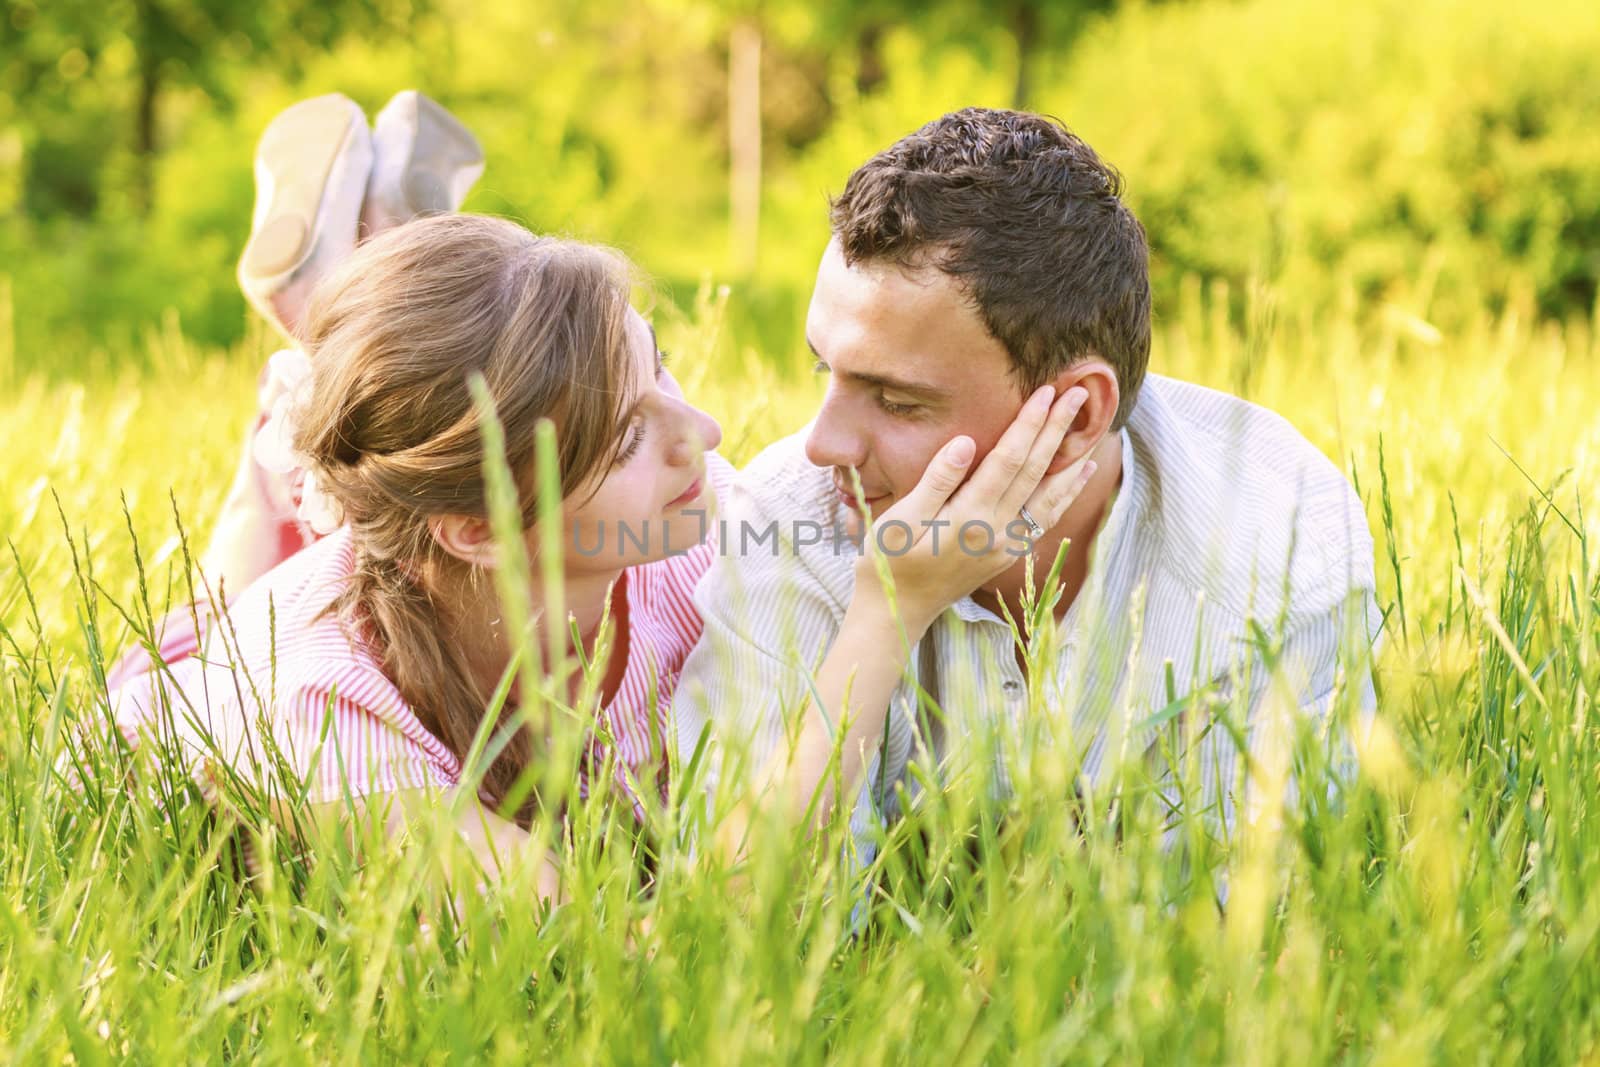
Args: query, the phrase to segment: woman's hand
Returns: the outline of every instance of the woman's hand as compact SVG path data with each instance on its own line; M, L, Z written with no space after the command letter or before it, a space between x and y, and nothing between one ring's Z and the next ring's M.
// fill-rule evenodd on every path
M1056 398L1053 387L1043 386L1031 396L1001 438L970 478L965 478L975 450L971 437L957 436L935 455L915 489L873 520L856 574L856 597L882 591L875 555L885 563L892 577L896 610L913 642L951 604L1014 565L1020 557L1023 506L1045 531L1053 528L1093 474L1094 462L1084 459L1050 475L1046 470L1088 394L1077 386Z

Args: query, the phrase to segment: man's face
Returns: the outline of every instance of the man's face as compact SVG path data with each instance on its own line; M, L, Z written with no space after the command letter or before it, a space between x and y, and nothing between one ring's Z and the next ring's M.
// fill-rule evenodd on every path
M848 266L835 240L824 251L807 319L807 339L822 369L830 374L826 395L806 443L806 455L815 465L832 468L835 484L847 506L856 507L849 472L854 467L871 512L880 514L915 486L938 449L958 433L971 436L978 447L972 470L997 442L1025 400L1010 373L1010 354L987 330L977 310L953 279L932 267L910 273L890 264L859 263Z

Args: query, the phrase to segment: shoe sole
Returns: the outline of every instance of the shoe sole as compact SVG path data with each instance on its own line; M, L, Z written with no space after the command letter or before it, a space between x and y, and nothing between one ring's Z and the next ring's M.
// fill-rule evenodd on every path
M315 247L315 222L323 202L330 173L356 133L350 101L332 94L295 105L274 121L263 135L257 154L258 164L275 177L270 202L261 225L254 232L240 261L240 274L263 280L289 275L309 258Z
M463 171L475 167L481 172L484 156L480 143L470 131L441 105L421 94L413 94L416 133L404 165L400 187L406 205L414 215L453 211L459 202L451 181Z

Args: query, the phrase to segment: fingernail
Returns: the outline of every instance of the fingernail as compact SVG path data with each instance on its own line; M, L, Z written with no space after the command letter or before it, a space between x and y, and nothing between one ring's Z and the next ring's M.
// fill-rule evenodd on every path
M1087 390L1081 387L1075 387L1069 391L1069 398L1068 402L1069 406L1075 410L1081 408L1088 398L1088 394Z
M975 445L972 439L964 436L953 440L947 448L947 457L954 465L963 466L970 462L975 452Z
M1047 385L1042 387L1032 398L1032 402L1038 407L1043 410L1048 410L1054 399L1055 395L1055 389L1052 385Z
M1095 461L1089 461L1085 463L1082 477L1084 481L1089 480L1099 467Z

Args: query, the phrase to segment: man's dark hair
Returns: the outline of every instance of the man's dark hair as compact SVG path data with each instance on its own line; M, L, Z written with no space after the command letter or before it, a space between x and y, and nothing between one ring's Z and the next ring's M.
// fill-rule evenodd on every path
M905 137L857 168L831 207L831 224L847 263L886 261L911 270L934 266L963 283L991 333L1011 354L1014 374L1025 392L1038 387L1078 360L1097 354L1116 370L1122 399L1112 427L1120 430L1131 413L1149 361L1151 305L1147 245L1143 228L1121 200L1122 176L1058 120L1022 111L969 108L946 115Z

